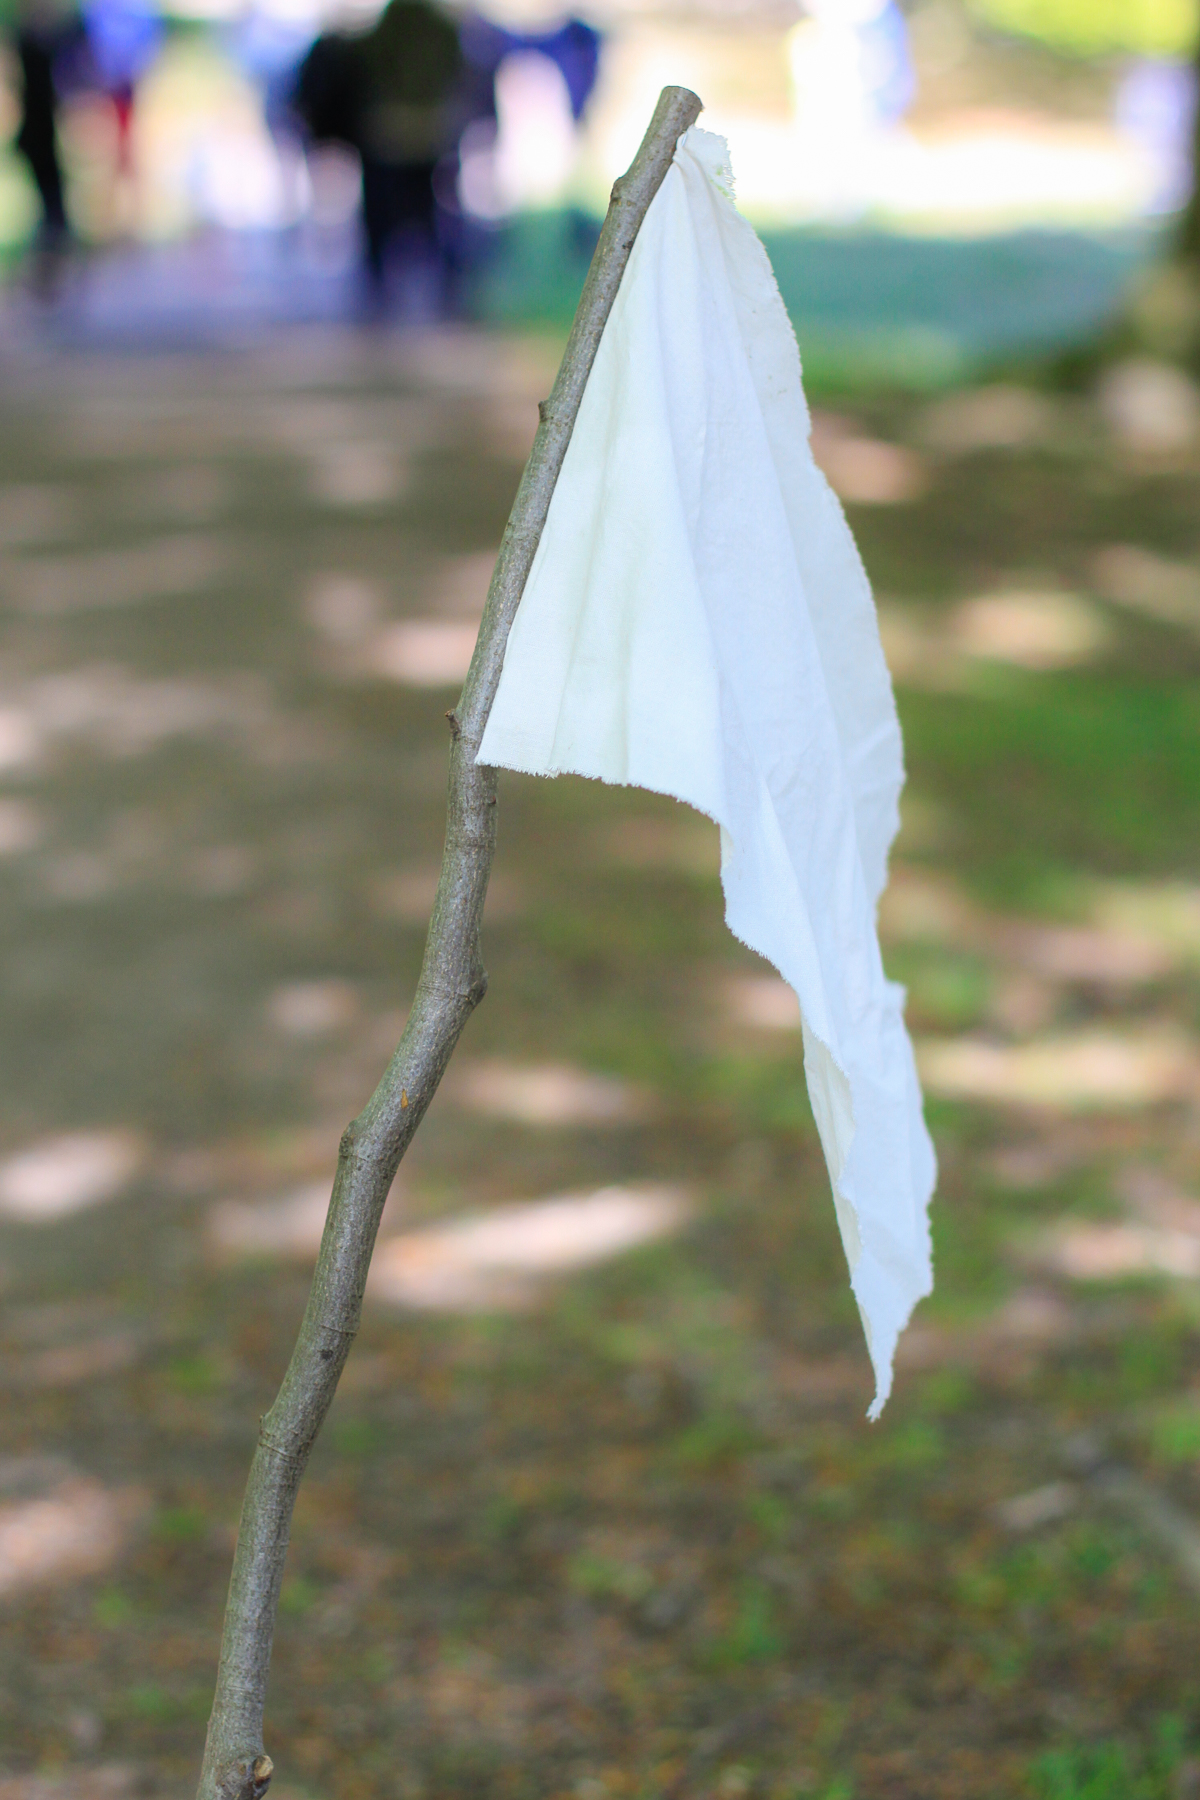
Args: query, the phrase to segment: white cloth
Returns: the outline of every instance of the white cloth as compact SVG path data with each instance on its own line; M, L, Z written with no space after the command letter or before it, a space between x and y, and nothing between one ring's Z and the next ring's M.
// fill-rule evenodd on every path
M600 344L510 640L479 760L538 775L570 772L674 795L719 823L727 925L777 968L800 999L808 1089L832 1181L839 1226L876 1374L875 1418L890 1392L894 1347L916 1301L932 1288L927 1208L936 1173L898 986L885 980L874 922L903 778L900 734L869 585L839 504L813 462L797 346L763 246L734 206L725 141L690 129L641 227Z

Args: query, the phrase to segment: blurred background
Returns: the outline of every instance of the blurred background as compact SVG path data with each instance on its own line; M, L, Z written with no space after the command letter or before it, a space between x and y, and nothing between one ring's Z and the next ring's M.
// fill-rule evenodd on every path
M448 316L498 324L568 324L613 179L628 163L666 77L703 93L707 127L729 137L742 207L766 236L787 301L803 324L810 377L858 377L940 383L988 358L1076 342L1117 309L1133 273L1153 258L1189 188L1194 110L1194 0L1085 5L1077 0L834 0L643 4L614 0L574 17L552 0L496 0L490 12L435 15L412 1L381 12L373 0L117 0L4 0L9 42L0 84L0 266L8 275L4 321L9 335L29 323L21 301L54 299L57 337L128 344L235 340L248 329L378 315L414 324Z
M942 1171L933 1217L938 1286L907 1332L883 1421L865 1425L872 1384L803 1083L796 1001L723 927L715 828L668 800L582 782L505 779L484 944L492 983L403 1168L384 1222L360 1337L300 1498L278 1631L266 1734L280 1800L1182 1800L1200 1793L1200 217L1195 197L1196 0L672 0L434 12L412 0L191 0L164 10L145 0L4 0L0 136L0 1800L131 1800L193 1791L245 1469L301 1315L341 1132L382 1072L415 985L445 824L446 711L466 668L494 556L615 176L629 160L664 82L693 85L729 142L742 205L767 242L803 354L818 458L843 500L875 586L906 737L909 780L881 927L889 972L904 982Z

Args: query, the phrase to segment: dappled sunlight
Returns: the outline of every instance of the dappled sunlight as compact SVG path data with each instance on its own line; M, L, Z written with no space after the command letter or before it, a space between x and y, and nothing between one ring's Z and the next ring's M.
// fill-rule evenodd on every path
M1154 1165L1133 1164L1122 1171L1116 1185L1117 1194L1134 1215L1146 1222L1170 1231L1183 1233L1200 1241L1200 1199L1181 1189L1177 1182Z
M554 338L519 330L490 331L449 323L405 331L390 350L397 373L426 391L426 409L435 422L439 416L438 401L466 395L474 406L482 402L490 415L497 402L506 408L514 401L535 407L549 392L557 375L562 346Z
M1102 928L1129 934L1152 942L1162 954L1179 964L1200 965L1200 886L1182 882L1145 882L1122 881L1098 884L1093 903L1093 917Z
M412 687L458 687L465 679L478 633L478 621L460 622L436 619L414 619L397 622L382 628L369 644L364 659L366 669L378 676Z
M68 556L11 558L0 566L0 594L18 609L37 615L50 616L133 605L153 600L192 595L207 590L228 567L231 547L217 536L190 534L149 541L118 549L81 552Z
M971 1036L952 1040L923 1039L916 1046L918 1066L927 1091L940 1097L1056 1110L1140 1108L1195 1095L1200 1078L1200 1060L1191 1041L1173 1027L1148 1027L1121 1034L1113 1030L1092 1029L1013 1046Z
M240 844L215 844L197 847L185 858L182 868L186 887L199 896L211 899L224 899L243 893L254 886L260 871L260 859L255 850Z
M26 711L17 706L0 706L0 770L9 770L27 765L35 760L40 746L39 736L32 719Z
M87 903L104 900L115 893L122 884L122 871L115 858L92 851L79 850L64 852L46 859L39 868L43 891L48 899L69 904Z
M31 1351L10 1366L11 1385L15 1388L38 1388L53 1389L70 1388L103 1380L120 1374L134 1365L138 1359L139 1342L134 1333L119 1328L78 1341Z
M1150 456L1171 454L1192 448L1200 438L1200 391L1194 381L1176 364L1139 357L1105 368L1096 393L1101 414L1114 436L1125 449Z
M75 1764L58 1769L0 1777L0 1800L139 1800L144 1782L143 1770L131 1763ZM95 1751L103 1736L103 1724L94 1714L76 1708L63 1722L69 1737L84 1751Z
M379 585L351 572L321 571L312 575L306 583L302 603L304 614L308 622L328 643L342 650L352 650L364 644L378 624L383 609Z
M70 1388L111 1378L134 1365L145 1340L124 1322L115 1308L105 1302L84 1300L9 1307L0 1316L0 1342L4 1343L0 1363L3 1384L13 1391Z
M539 422L538 401L532 393L492 396L483 416L481 441L491 453L520 465L524 464L532 448ZM553 384L552 372L547 375L544 391ZM495 564L496 552L491 550L487 553L490 564Z
M1157 1274L1186 1279L1200 1278L1200 1234L1125 1222L1067 1221L1047 1232L1041 1239L1027 1247L1027 1254L1043 1266L1074 1281L1112 1281L1140 1275Z
M801 1022L799 1004L796 994L780 976L742 976L727 983L726 992L730 1014L738 1024L770 1032L799 1031Z
M1056 590L1013 589L971 597L946 614L918 604L882 599L878 608L883 649L894 681L931 692L970 692L979 683L973 665L997 662L1032 672L1054 671L1092 663L1112 649L1117 639L1113 626L1098 607L1080 595Z
M352 1025L360 1013L360 997L354 985L338 978L285 984L273 990L267 1001L267 1017L273 1028L283 1036L304 1040L323 1037Z
M609 1186L595 1193L564 1196L523 1205L503 1207L388 1239L376 1250L367 1291L377 1299L410 1308L449 1311L503 1310L533 1305L544 1282L599 1263L681 1229L692 1207L686 1192L675 1186Z
M0 1598L10 1598L25 1590L92 1577L110 1568L121 1557L132 1531L149 1506L148 1497L138 1488L112 1489L89 1477L67 1473L43 1489L37 1458L0 1461ZM12 1490L33 1486L35 1492L17 1497ZM22 1460L28 1465L30 1481L23 1480Z
M23 765L34 761L45 748L59 742L82 743L115 757L136 756L174 738L226 737L231 729L243 734L263 731L274 719L268 688L254 675L239 672L224 678L188 677L146 678L119 664L106 662L43 675L10 693L8 704L0 710L0 764Z
M457 685L465 678L495 560L494 550L458 557L441 557L430 562L421 585L434 616L387 621L383 585L348 572L322 571L310 577L301 600L305 617L326 646L335 670L347 680L386 679L417 688Z
M1161 622L1200 634L1200 569L1194 564L1165 558L1137 545L1115 544L1104 547L1093 556L1089 570L1098 592L1108 601Z
M1018 1192L1027 1192L1043 1188L1057 1181L1087 1160L1094 1147L1086 1137L1082 1142L1077 1130L1069 1129L1032 1137L1023 1131L1019 1141L1004 1143L987 1160L986 1167L989 1174L999 1187Z
M1165 889L1128 884L1080 885L1077 905L1087 922L1057 924L989 912L974 903L950 875L899 862L894 864L880 906L880 937L884 945L914 945L973 951L1004 970L1006 984L1037 979L1050 984L1078 984L1119 990L1159 982L1193 954L1200 956L1200 891L1176 886Z
M447 1092L458 1104L489 1116L532 1126L607 1126L633 1122L648 1116L647 1097L616 1078L558 1064L523 1067L494 1059L465 1063L448 1077Z
M909 502L921 496L929 481L924 459L914 449L864 435L852 420L817 409L813 414L812 447L815 459L836 493L846 502L861 505L894 505Z
M950 633L953 644L967 656L1007 662L1033 670L1057 669L1087 662L1102 654L1112 643L1112 631L1098 610L1078 596L1066 593L1013 591L981 596L962 603L951 616Z
M879 921L881 942L928 942L942 944L973 942L977 927L977 916L972 904L951 876L900 863L893 863L880 904Z
M1040 1357L1071 1340L1078 1327L1078 1318L1068 1299L1048 1284L1041 1286L1023 1285L991 1311L958 1326L934 1321L921 1309L899 1340L896 1359L897 1370L918 1370L972 1364L982 1367L1016 1370L1036 1362Z
M1026 969L1005 969L990 981L986 1010L988 1022L1006 1034L1018 1038L1028 1038L1048 1027L1064 997L1057 984Z
M6 798L0 800L0 856L18 855L33 849L45 835L45 822L41 811L30 801Z
M429 585L431 602L437 611L470 621L477 629L486 600L499 551L499 546L466 555L441 557L434 568Z
M1170 972L1175 960L1167 946L1149 932L1098 926L1055 926L1015 921L996 923L992 928L993 939L1010 960L1055 981L1087 983L1117 988L1155 982Z
M235 497L235 486L230 472L211 463L198 462L154 470L139 470L136 481L129 482L124 498L129 514L136 518L166 518L185 524L200 525L212 523L230 509Z
M286 393L257 396L253 408L239 417L236 434L239 439L249 436L258 443L289 453L305 470L313 457L320 456L326 446L336 446L364 441L363 424L369 415L362 396L316 392ZM226 428L233 424L226 408Z
M927 607L878 598L877 611L881 642L893 683L933 692L959 692L969 689L971 682L970 665L951 640L944 615L932 615Z
M117 1131L69 1134L43 1140L0 1164L0 1215L26 1223L48 1223L114 1199L130 1184L143 1162L146 1151L141 1139L131 1131Z
M369 897L373 909L377 914L409 925L428 926L440 876L440 864L432 863L388 872L375 877L371 885ZM489 885L489 902L492 893Z
M0 483L0 553L57 539L70 531L75 519L73 490L61 485L23 483Z
M318 1250L330 1202L332 1180L326 1179L303 1187L279 1199L256 1202L223 1201L211 1208L206 1221L210 1246L220 1255L269 1256L312 1258Z
M1079 1505L1079 1493L1076 1484L1065 1480L1057 1480L996 1503L991 1509L991 1519L1004 1530L1016 1535L1036 1531L1069 1515Z
M952 456L997 449L1012 450L1045 442L1054 429L1059 417L1054 401L1028 388L999 383L987 387L960 389L931 404L918 416L916 436L927 447Z
M314 498L327 506L353 509L383 505L399 499L408 483L407 471L393 448L387 444L365 439L315 444L309 452L309 485Z

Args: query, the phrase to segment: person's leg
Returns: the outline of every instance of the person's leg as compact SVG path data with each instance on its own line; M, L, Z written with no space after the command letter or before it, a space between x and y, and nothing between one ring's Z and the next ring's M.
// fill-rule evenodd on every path
M367 265L367 278L377 293L383 288L383 251L387 246L387 181L382 167L370 157L362 157L362 210L363 248Z
M31 34L22 34L18 41L18 52L22 75L22 115L15 146L25 158L37 188L42 207L44 237L58 237L65 233L67 226L63 182L56 141L56 99L53 82L52 61L49 49Z
M122 83L110 90L110 99L113 107L117 133L116 169L119 178L131 175L133 171L132 140L132 129L135 95L132 81Z
M405 241L410 262L417 272L423 306L440 315L446 308L448 288L446 259L437 225L437 206L435 188L436 162L404 164L396 170L396 196L398 229Z
M415 225L432 243L435 235L434 224L436 207L434 180L437 163L427 162L404 164L395 170L396 183L397 223Z
M47 236L62 236L67 228L63 180L55 146L51 143L33 151L26 149L26 158L39 194L43 213L43 230Z

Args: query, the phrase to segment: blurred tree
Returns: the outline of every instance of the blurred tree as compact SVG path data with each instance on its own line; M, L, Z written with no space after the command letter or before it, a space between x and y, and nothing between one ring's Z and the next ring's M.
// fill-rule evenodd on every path
M1191 181L1189 195L1169 243L1169 252L1149 273L1134 296L1127 319L1123 322L1113 348L1145 352L1182 363L1200 375L1200 32L1196 33L1192 55L1195 100L1191 129Z
M1003 31L1031 38L1068 55L1093 56L1123 53L1156 58L1179 58L1188 54L1197 26L1196 0L970 0L971 9L981 20Z
M1114 357L1141 353L1185 363L1200 373L1200 0L966 0L969 11L982 23L1004 33L1030 39L1065 57L1143 60L1145 67L1191 63L1195 99L1191 127L1189 195L1164 255L1138 285L1123 316L1092 346L1061 359L1058 371L1070 379L1089 379L1097 365ZM1166 86L1156 104L1167 105Z
M1182 215L1177 242L1178 255L1185 265L1190 265L1200 279L1200 33L1198 33L1193 58L1194 83L1197 101L1193 115L1192 138L1192 184L1190 197Z

